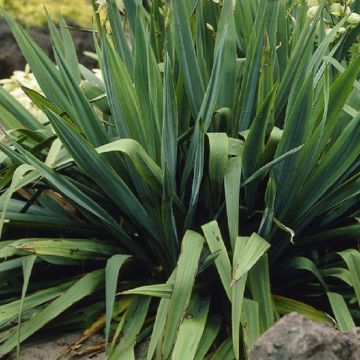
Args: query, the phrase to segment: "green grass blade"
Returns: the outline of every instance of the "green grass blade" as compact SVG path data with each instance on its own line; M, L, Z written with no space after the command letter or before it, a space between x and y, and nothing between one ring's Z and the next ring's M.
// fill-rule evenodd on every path
M247 279L247 272L234 284L232 284L231 291L231 318L232 334L232 338L233 348L236 360L239 360L240 356L240 332L241 318L242 308L244 297L245 288ZM235 248L234 255L236 254L236 246Z
M219 346L215 352L211 355L210 360L234 360L235 356L233 350L231 338L228 338Z
M2 86L0 88L0 106L2 107L9 113L25 128L31 130L37 130L43 127L36 117L34 116L21 105L20 103L4 90Z
M141 226L143 226L156 237L156 232L153 224L145 210L138 200L125 183L115 172L109 165L107 165L96 151L89 143L67 125L55 113L47 112L49 118L57 132L62 142L79 166L85 170L93 179L111 198L115 200L122 209Z
M134 297L129 307L124 315L125 319L124 326L120 323L122 335L121 340L118 345L113 343L110 351L109 360L126 359L135 359L134 352L134 348L136 344L136 339L142 328L149 308L151 297L137 296L139 297Z
M355 328L355 324L350 312L348 308L342 295L337 293L332 292L328 292L327 295L332 309L335 316L336 321L340 331L345 332Z
M280 315L284 315L288 314L292 312L296 312L315 321L319 321L333 325L333 321L322 311L318 310L315 308L302 302L281 296L275 295L273 297L274 301L274 305L276 310Z
M202 100L205 93L205 89L194 50L190 26L186 11L185 3L181 1L173 1L171 3L171 7L173 19L173 28L172 30L174 34L176 51L178 55L178 58L184 78L184 81L192 112L196 119L200 111Z
M30 165L26 164L23 164L18 167L14 172L11 184L7 190L0 198L2 200L4 200L3 205L1 209L0 228L0 238L1 238L3 230L6 217L6 213L12 196L16 192L19 185L25 177L26 173L31 172L29 171L34 172L34 167ZM31 177L30 180L31 182Z
M265 30L266 15L269 6L267 1L259 10L254 24L246 53L247 53L245 64L244 77L239 100L239 110L236 116L234 133L245 130L249 128L251 118L256 104L255 100L258 80L260 71L261 57L263 47Z
M21 239L21 243L14 242L12 246L17 251L31 254L35 254L40 257L45 259L48 257L56 257L63 258L67 260L81 261L104 260L119 249L102 241L98 241L91 239L73 239L65 238L61 239L55 238L30 238L26 239Z
M52 320L58 316L72 305L103 287L104 277L104 270L98 270L86 275L67 290L65 293L41 310L28 320L22 324L20 331L20 341L22 342L28 338ZM0 357L4 356L17 346L18 339L17 334L12 334L4 343L0 345Z
M133 64L133 58L130 50L128 41L127 41L121 17L116 4L116 0L107 0L108 10L108 18L111 26L112 32L112 40L113 38L115 48L119 55L126 65L129 74L132 74Z
M264 101L250 128L250 131L246 139L243 154L243 174L245 180L257 171L258 171L261 165L265 143L265 138L268 122L269 124L274 104L276 92L276 88L274 86L272 90L268 95ZM245 187L247 202L251 209L255 199L258 182L254 182L254 183Z
M55 172L18 145L16 145L17 148L29 164L34 166L36 170L50 182L51 182L56 189L69 198L73 199L80 207L92 214L118 239L122 242L125 247L131 249L132 253L137 255L141 258L147 259L147 256L141 248L129 237L118 223L99 205L75 186L66 178ZM149 263L152 262L145 261Z
M209 142L209 176L211 188L213 199L214 208L218 207L221 200L224 179L228 165L228 161L229 153L228 155L229 145L228 136L224 133L208 133L207 135Z
M210 304L210 297L202 298L196 294L194 294L187 309L180 325L178 333L172 354L171 360L180 360L185 358L189 360L194 360L202 336L204 331Z
M227 251L227 250L223 241L219 227L216 221L211 222L202 226L202 229L211 253L217 255L215 259L215 264L226 293L229 299L231 298L231 291L230 287L231 281L231 265Z
M274 311L271 288L268 257L265 253L260 259L254 266L250 271L249 276L250 285L253 298L259 305L260 333L262 333L272 326L274 321Z
M163 118L162 141L162 168L167 167L172 184L174 190L176 187L176 176L177 154L178 123L178 117L176 97L173 81L173 72L170 59L168 54L166 54L164 81L163 98Z
M36 256L35 255L31 255L23 258L23 262L22 266L23 270L23 284L21 297L20 302L20 306L18 314L17 335L18 335L17 352L17 358L19 358L20 354L21 329L22 316L23 312L24 302L29 283L30 278L34 264L36 260Z
M119 273L125 262L131 258L130 256L126 255L114 255L108 260L105 271L106 310L106 314L105 337L106 346L107 348L110 332L110 327L114 308L115 298L118 281Z
M356 296L359 305L360 303L360 255L359 251L353 249L349 249L338 253L343 259L345 262L350 272L351 277L353 286Z
M170 298L173 291L173 285L171 284L158 284L156 285L149 285L141 286L136 288L121 292L122 295L140 295L156 297L169 299Z
M122 139L104 145L97 148L96 151L100 154L111 152L121 152L128 155L134 167L138 173L148 184L157 194L161 195L162 191L162 172L160 168L152 159L146 152L142 146L136 141L131 139Z
M222 320L220 316L215 315L213 316L209 316L206 325L195 356L195 359L203 359L213 344L213 343L220 331L221 325L221 320Z
M49 59L41 49L19 25L15 21L9 14L5 12L4 16L23 54L30 66L41 88L50 100L59 106L68 102L60 74L53 63ZM53 81L49 82L50 77Z
M76 282L72 281L70 282L66 282L58 286L49 288L35 292L26 296L23 302L22 308L24 313L25 312L41 305L49 302L60 296L70 287ZM0 306L0 322L4 322L14 318L18 315L21 300L16 300ZM20 263L20 267L22 266L23 258L19 258L11 261L17 261ZM1 271L6 271L6 269L2 268ZM6 264L6 262L1 264L1 265Z
M237 236L239 235L239 218L240 196L241 173L242 169L242 157L236 156L237 157L230 158L228 164L228 168L224 179L225 195L227 218L229 232L231 245L233 249L234 249Z
M270 247L270 244L254 232L250 237L237 237L235 248L237 248L236 255L234 254L233 270L233 274L232 283L234 284L241 279L242 276L250 270L265 253Z
M170 304L170 299L166 298L162 298L159 304L151 336L147 354L147 360L152 360L155 353L157 347L160 348L160 342L162 339L167 318ZM174 287L173 286L175 274L174 272L169 278L166 285Z
M248 177L246 181L243 182L242 186L244 186L250 183L265 173L270 169L279 163L280 163L289 157L301 150L304 146L305 145L302 145L297 147L290 150L282 155L281 155L263 166L253 174L249 177Z
M174 281L174 289L170 300L164 332L166 336L163 340L163 352L166 359L171 353L178 329L185 310L189 303L192 292L199 260L204 243L204 238L198 233L191 231L187 231L182 242L182 250L179 258Z
M243 331L244 341L246 348L247 353L249 353L255 343L257 339L260 335L260 330L259 307L257 302L246 298L244 298L243 303L243 307L241 317L241 324Z
M84 133L87 138L92 145L97 146L102 145L108 141L108 138L102 125L93 108L85 96L81 91L78 85L72 75L71 70L67 64L66 60L60 52L60 51L55 48L55 53L57 57L61 76L62 77L64 86L69 100L69 105L64 107L71 119L75 121L78 126Z

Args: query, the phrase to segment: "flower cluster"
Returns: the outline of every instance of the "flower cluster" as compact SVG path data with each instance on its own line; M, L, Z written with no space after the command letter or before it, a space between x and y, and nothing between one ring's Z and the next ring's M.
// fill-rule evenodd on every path
M354 2L354 0L340 0L342 1L327 0L325 10L326 8L326 17L322 20L324 21L325 29L326 34L329 34L333 29L335 25L344 19L344 25L338 28L336 35L332 41L351 30L360 23L360 15L352 10L351 6ZM319 10L321 0L306 0L308 8L307 15L308 18L314 18ZM360 49L360 38L359 41L353 45L351 52L355 50L356 55Z
M0 86L2 85L3 89L5 90L17 100L31 113L36 117L39 118L45 117L44 116L43 112L39 110L35 104L32 101L25 93L22 89L22 87L26 87L39 93L43 95L43 93L34 75L31 71L29 65L26 66L24 71L15 71L12 76L8 79L4 79L0 80ZM99 80L103 81L101 70L99 69L93 69L95 76L99 78Z
M107 0L96 0L95 4L96 3L98 7L97 12L108 9L107 8ZM122 0L115 0L116 4L120 11L124 12L124 5Z
M351 10L351 6L354 0L347 0L339 2L336 2L329 0L327 6L328 11L332 17L334 17L338 20L342 18L346 17L346 21L351 27L360 23L360 14L356 13ZM307 0L308 9L307 16L312 19L316 14L319 8L319 0Z

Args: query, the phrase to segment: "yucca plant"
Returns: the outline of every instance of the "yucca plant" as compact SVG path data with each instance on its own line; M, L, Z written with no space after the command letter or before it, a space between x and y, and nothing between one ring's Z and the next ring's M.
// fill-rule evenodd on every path
M109 359L134 359L136 345L148 340L147 359L232 359L247 356L255 340L283 314L296 311L317 320L336 324L343 331L359 323L360 283L359 222L360 166L360 86L358 80L360 57L355 55L360 25L348 24L346 16L335 23L325 1L320 4L311 18L306 2L278 0L170 1L153 0L144 6L141 1L123 0L126 17L117 8L115 0L108 0L105 23L96 11L94 37L102 79L78 64L75 50L64 20L59 31L49 18L56 64L49 60L29 36L8 14L4 14L44 94L22 88L44 115L36 118L4 91L0 89L0 115L4 133L0 148L1 230L0 253L0 357L37 332L88 327L87 334L104 329ZM351 12L359 11L359 0L352 2ZM329 19L334 22L327 32Z

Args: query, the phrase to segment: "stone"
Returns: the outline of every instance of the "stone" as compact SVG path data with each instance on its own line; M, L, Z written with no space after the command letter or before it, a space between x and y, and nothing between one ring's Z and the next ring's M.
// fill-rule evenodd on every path
M360 360L360 328L356 328L348 332L342 333L333 327L322 323L315 322L295 313L291 313L280 320L257 340L250 354L250 360L353 360Z

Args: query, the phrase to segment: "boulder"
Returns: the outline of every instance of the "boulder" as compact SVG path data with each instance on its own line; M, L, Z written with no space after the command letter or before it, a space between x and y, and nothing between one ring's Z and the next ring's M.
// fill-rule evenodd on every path
M0 79L7 78L16 70L23 70L25 66L25 60L5 20L0 17ZM98 67L95 61L84 55L84 51L94 51L93 37L92 33L79 30L71 30L71 31L78 54L79 58L79 62L89 68ZM29 28L28 30L30 34L47 55L51 57L53 56L49 32L47 28ZM78 28L77 24L70 23L69 25L73 27Z
M360 360L360 328L356 328L343 334L333 327L322 323L315 322L295 313L292 313L284 317L258 339L253 348L250 355L250 360L353 360Z

